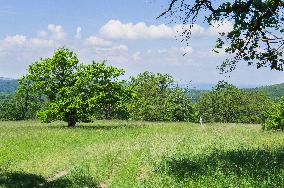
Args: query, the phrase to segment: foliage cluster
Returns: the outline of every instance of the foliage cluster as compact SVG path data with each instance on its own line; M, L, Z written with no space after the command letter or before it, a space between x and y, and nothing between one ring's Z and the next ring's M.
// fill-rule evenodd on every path
M272 108L268 111L267 110L266 117L266 121L262 124L262 128L268 130L284 130L284 96L283 96L278 103L275 103Z
M182 88L178 87L174 81L173 77L167 74L161 74L159 73L155 74L147 71L142 73L135 77L131 77L129 84L133 89L137 97L129 103L129 110L131 119L139 120L154 121L192 121L194 117L194 113L193 108L190 97L186 95L186 90Z
M226 82L221 81L214 87L212 91L203 94L199 99L197 104L197 108L200 116L204 118L206 122L212 122L235 123L262 123L265 117L265 113L272 107L273 101L267 97L264 93L258 92L245 92Z
M28 96L28 90L26 90L26 93L18 93L18 92L15 94L11 93L5 94L0 94L0 120L4 121L11 120L17 120L34 119L36 118L36 114L37 110L41 109L42 105L42 101L35 95L31 95L30 91ZM21 87L19 87L19 90L21 90Z

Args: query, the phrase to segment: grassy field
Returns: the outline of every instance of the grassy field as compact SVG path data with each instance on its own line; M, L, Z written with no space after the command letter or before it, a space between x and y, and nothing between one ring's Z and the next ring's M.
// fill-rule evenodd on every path
M47 125L34 121L25 121L21 122L0 122L0 187L284 187L284 132L265 132L257 125L219 124L209 124L202 128L198 124L184 123L157 123L114 121L98 121L91 124L80 124L75 128L71 129L64 127L64 123L58 122Z

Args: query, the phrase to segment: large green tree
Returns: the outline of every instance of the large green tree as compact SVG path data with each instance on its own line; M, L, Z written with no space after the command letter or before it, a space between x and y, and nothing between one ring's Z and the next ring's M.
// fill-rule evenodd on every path
M51 58L47 58L41 59L30 66L27 75L21 80L27 80L24 82L20 82L20 88L27 88L38 95L41 95L45 100L45 105L37 114L42 121L48 123L54 120L61 120L68 122L68 126L73 127L76 123L81 121L86 122L90 120L91 115L98 113L102 113L106 111L111 111L112 113L108 112L108 116L113 114L124 108L124 104L121 101L127 94L125 87L118 79L124 72L123 70L112 66L107 66L105 62L99 63L93 61L90 65L80 64L76 54L68 49L64 48L59 48L53 55ZM28 87L24 85L28 83Z
M188 121L193 120L194 113L191 101L191 98L186 95L186 90L178 87L174 81L173 77L167 74L153 73L146 71L130 79L130 85L136 93L136 98L129 103L129 107L130 117L137 120L156 121Z
M233 25L232 31L225 33L220 33L220 36L217 40L215 51L217 52L224 47L227 53L232 55L232 58L226 59L219 68L223 72L234 70L238 62L246 62L250 65L254 64L258 68L268 66L272 69L283 71L283 57L284 41L283 34L284 30L283 26L284 20L283 14L284 6L284 0L222 0L218 1L212 0L170 0L169 7L158 17L170 17L173 22L184 24L184 29L181 33L187 43L190 38L192 29L194 28L194 24L203 20L210 25L217 23L221 26L223 22L231 21Z

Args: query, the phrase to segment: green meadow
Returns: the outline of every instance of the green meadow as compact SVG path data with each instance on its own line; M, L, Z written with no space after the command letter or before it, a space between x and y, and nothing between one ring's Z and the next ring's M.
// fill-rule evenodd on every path
M283 132L263 131L259 125L239 124L207 124L203 127L197 124L189 123L184 123L117 121L97 121L86 124L82 123L74 128L67 128L65 122L57 122L50 124L42 124L36 121L20 121L16 122L0 122L0 187L129 187L284 187L284 137Z

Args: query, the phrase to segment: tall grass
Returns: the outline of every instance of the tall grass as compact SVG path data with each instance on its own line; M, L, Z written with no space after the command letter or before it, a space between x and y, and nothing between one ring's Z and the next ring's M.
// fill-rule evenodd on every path
M57 122L48 125L33 121L24 121L22 122L0 122L0 187L284 187L284 132L268 132L262 131L259 125L229 124L208 124L204 127L189 123L155 123L123 121L97 121L91 124L80 124L74 129L66 128L62 122Z

